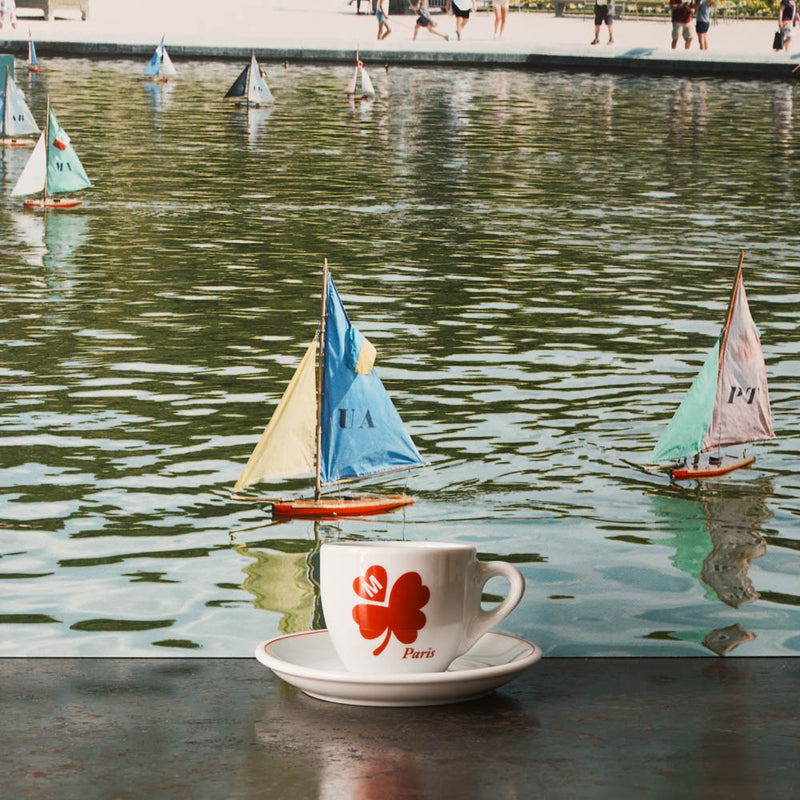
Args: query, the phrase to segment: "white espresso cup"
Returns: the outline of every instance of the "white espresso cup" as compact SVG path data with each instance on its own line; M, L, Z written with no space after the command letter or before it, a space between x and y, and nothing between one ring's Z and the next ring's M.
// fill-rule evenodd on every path
M481 637L516 607L525 591L524 578L516 568L504 562L479 562L474 546L463 544L388 541L370 542L339 541L322 545L320 585L324 617L334 647L345 668L352 672L394 674L444 671L456 657L464 653ZM482 589L489 579L498 575L511 583L508 595L496 608L485 612L481 606Z

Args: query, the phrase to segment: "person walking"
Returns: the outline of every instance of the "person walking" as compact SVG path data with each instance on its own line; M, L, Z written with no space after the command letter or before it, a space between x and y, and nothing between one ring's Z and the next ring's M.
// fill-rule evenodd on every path
M672 35L671 48L676 49L678 40L682 34L685 42L685 49L689 49L692 40L691 21L692 7L684 0L669 0L669 4L671 9Z
M778 11L778 18L779 28L781 33L784 52L788 52L793 32L792 30L798 21L798 14L797 3L793 0L781 0Z
M594 38L591 43L593 45L599 43L599 35L602 24L605 23L608 30L608 44L613 44L613 7L609 0L595 0L594 13L594 21L595 31Z
M509 4L509 0L493 0L492 4L494 15L494 33L493 38L498 39L502 38L507 18Z
M391 28L388 22L388 15L385 9L385 4L386 0L377 0L375 13L378 24L377 40L385 39L391 32Z
M410 7L418 16L416 20L412 39L416 40L419 29L424 28L430 33L440 37L448 41L450 37L435 30L436 25L431 16L428 0L418 0L416 5L409 3Z
M708 46L707 33L710 27L710 16L709 7L714 5L714 0L696 0L695 11L696 18L695 29L700 50L708 50Z
M448 10L452 9L455 18L457 39L461 41L461 34L464 28L469 21L471 11L477 11L475 0L448 0Z

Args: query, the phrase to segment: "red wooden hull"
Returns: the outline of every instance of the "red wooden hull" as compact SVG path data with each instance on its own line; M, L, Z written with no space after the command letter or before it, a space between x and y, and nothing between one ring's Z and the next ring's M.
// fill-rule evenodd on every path
M22 146L26 147L31 146L34 144L33 140L20 138L21 139L11 138L4 138L0 140L0 145L7 146Z
M272 503L272 514L277 517L315 518L317 519L350 516L364 516L385 513L394 509L415 503L413 497L403 494L377 496L373 495L355 497L325 498L318 500L289 500Z
M724 456L716 463L707 457L701 460L697 467L690 463L670 470L670 477L674 480L691 480L721 476L737 469L750 467L755 461L755 456L737 458L732 456Z
M47 198L43 200L41 198L34 200L26 200L23 206L27 209L67 209L75 208L82 205L82 201L78 199L69 199Z

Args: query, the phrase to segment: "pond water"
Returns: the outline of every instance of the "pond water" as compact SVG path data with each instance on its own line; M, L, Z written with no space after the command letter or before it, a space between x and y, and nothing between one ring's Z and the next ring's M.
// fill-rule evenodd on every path
M650 77L374 67L377 96L371 103L342 98L351 68L266 64L275 108L247 113L221 102L242 64L180 62L178 79L163 86L143 83L140 63L52 59L38 76L17 75L39 121L48 96L94 184L76 213L43 216L25 212L9 194L30 150L2 151L0 218L0 656L250 656L259 640L321 625L316 580L319 541L347 537L475 542L481 557L513 561L525 575L528 592L501 629L534 641L551 656L783 655L800 653L800 470L797 309L800 295L796 84ZM273 523L265 506L232 498L232 486L317 326L322 259L327 258L351 318L377 346L380 375L428 465L400 484L418 499L403 512L358 521ZM718 480L679 486L642 466L722 325L740 249L745 251L745 283L767 358L776 440L754 446L756 467ZM269 492L302 493L307 483L294 480Z

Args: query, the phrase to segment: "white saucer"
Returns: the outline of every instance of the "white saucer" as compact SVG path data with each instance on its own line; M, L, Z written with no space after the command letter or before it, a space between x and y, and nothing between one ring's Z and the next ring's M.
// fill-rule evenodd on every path
M326 629L282 636L259 644L255 651L256 658L281 678L314 698L342 704L373 706L418 706L447 704L473 699L484 695L506 683L541 658L541 650L534 644L518 638L498 633L487 633L468 651L454 661L446 672L382 675L346 672L336 653Z

